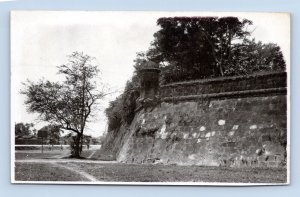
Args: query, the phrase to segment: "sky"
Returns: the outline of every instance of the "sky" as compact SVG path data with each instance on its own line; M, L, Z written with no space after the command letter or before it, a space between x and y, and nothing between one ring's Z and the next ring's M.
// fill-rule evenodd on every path
M253 21L253 25L248 30L253 30L252 37L259 41L266 43L270 42L278 44L281 48L289 71L290 63L290 18L289 14L283 13L259 13L217 12L116 12L74 11L11 11L11 124L22 122L26 123L33 122L37 130L48 124L39 120L38 114L28 113L24 104L25 98L19 91L23 88L22 83L28 80L36 81L42 78L53 81L58 81L63 80L61 76L57 75L57 66L67 63L67 56L76 51L82 52L96 58L96 63L100 66L101 74L98 80L99 83L105 83L113 93L106 97L101 103L98 114L87 126L85 133L96 137L101 135L107 130L106 118L103 110L108 106L109 101L113 100L122 93L126 83L131 77L133 73L134 60L137 52L145 51L149 48L150 43L153 39L153 35L159 28L156 24L157 19L161 17L184 16L235 16L242 19L245 18Z

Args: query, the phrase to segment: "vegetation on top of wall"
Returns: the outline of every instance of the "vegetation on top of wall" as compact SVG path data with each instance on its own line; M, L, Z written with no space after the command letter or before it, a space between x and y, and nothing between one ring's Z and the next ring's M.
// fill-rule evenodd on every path
M110 102L109 106L105 111L106 115L108 119L108 131L114 130L119 128L122 124L130 124L134 117L134 112L136 108L136 101L139 96L139 85L137 75L134 75L131 80L132 81L128 81L126 85L123 93L113 101Z
M206 79L218 77L246 75L263 72L285 71L286 66L281 49L277 44L257 42L251 38L251 32L247 29L252 25L252 21L235 17L172 17L164 18L157 19L157 25L161 27L154 35L154 39L147 52L139 52L135 61L135 68L134 75L131 80L127 82L124 92L115 100L111 102L109 106L106 110L106 115L108 119L108 131L118 129L122 123L130 124L134 117L136 101L139 95L139 82L137 72L142 66L143 62L151 60L159 65L161 71L160 76L160 84L164 84L201 79Z
M149 50L145 53L146 59L152 60L160 65L162 82L166 83L224 76L246 75L263 71L280 71L285 70L286 65L280 48L277 44L269 43L265 44L261 42L257 42L251 38L251 33L248 29L253 24L250 20L233 17L174 17L170 18L159 18L157 22L161 29L154 34L154 40L151 44Z

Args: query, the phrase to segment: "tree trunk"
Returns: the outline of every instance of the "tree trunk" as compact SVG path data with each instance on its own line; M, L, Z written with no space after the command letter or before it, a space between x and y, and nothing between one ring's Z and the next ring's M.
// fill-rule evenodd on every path
M80 158L80 144L81 134L77 134L75 142L75 148L74 152L75 150L74 157L76 158Z
M43 141L43 136L42 139L42 154L43 152L43 144L44 146Z
M80 141L80 154L81 154L83 146L83 136L81 136Z

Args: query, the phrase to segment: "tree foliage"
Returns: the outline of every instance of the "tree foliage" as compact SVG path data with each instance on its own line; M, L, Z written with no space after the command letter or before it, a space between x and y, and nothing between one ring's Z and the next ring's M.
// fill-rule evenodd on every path
M236 47L231 51L232 55L232 59L230 60L231 64L226 69L224 75L228 76L237 75L244 75L261 72L284 71L286 66L280 47L277 45L272 43L264 44L261 42L257 42L256 43L254 39L250 40L246 40L241 44L236 44Z
M41 119L55 125L59 125L63 129L75 132L77 135L74 154L75 157L80 157L80 140L83 135L86 124L91 116L97 102L106 94L102 91L98 91L96 85L96 81L95 79L99 73L98 65L94 63L94 58L79 52L74 52L69 57L68 63L64 65L58 66L58 74L62 75L65 79L61 82L52 82L48 80L41 80L37 82L30 81L24 82L25 88L20 92L26 96L25 103L29 112L34 112L39 114Z
M59 144L60 140L61 132L60 127L59 125L55 125L49 124L49 125L42 127L38 132L38 137L42 137L48 140L49 144L53 145L58 144Z
M245 19L240 19L236 17L175 17L171 18L162 18L158 19L157 24L162 28L154 34L154 39L149 50L147 52L147 58L160 64L162 71L162 76L165 83L170 82L197 79L213 77L244 74L271 68L284 69L285 65L282 54L279 47L275 44L267 44L257 43L253 40L248 40L251 33L248 29L248 26L252 25L252 21ZM255 55L259 49L262 53ZM266 65L257 64L253 64L258 62ZM258 58L256 61L250 58Z
M33 131L32 129L34 125L33 123L25 123L25 124L21 122L20 123L16 123L15 126L15 136L28 136L33 133L31 132Z
M119 128L121 124L130 124L134 117L135 113L136 105L136 101L139 96L139 84L138 79L136 75L134 75L131 81L128 81L126 85L123 93L113 101L109 102L109 106L105 111L106 115L108 119L108 131L113 130Z

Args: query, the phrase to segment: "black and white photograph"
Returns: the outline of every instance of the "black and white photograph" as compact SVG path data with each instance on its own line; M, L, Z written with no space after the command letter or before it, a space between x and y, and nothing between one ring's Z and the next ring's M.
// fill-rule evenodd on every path
M265 12L194 12L118 11L35 11L17 10L10 13L11 47L11 182L21 184L88 184L149 185L219 185L223 186L272 185L286 185L290 183L290 14Z

